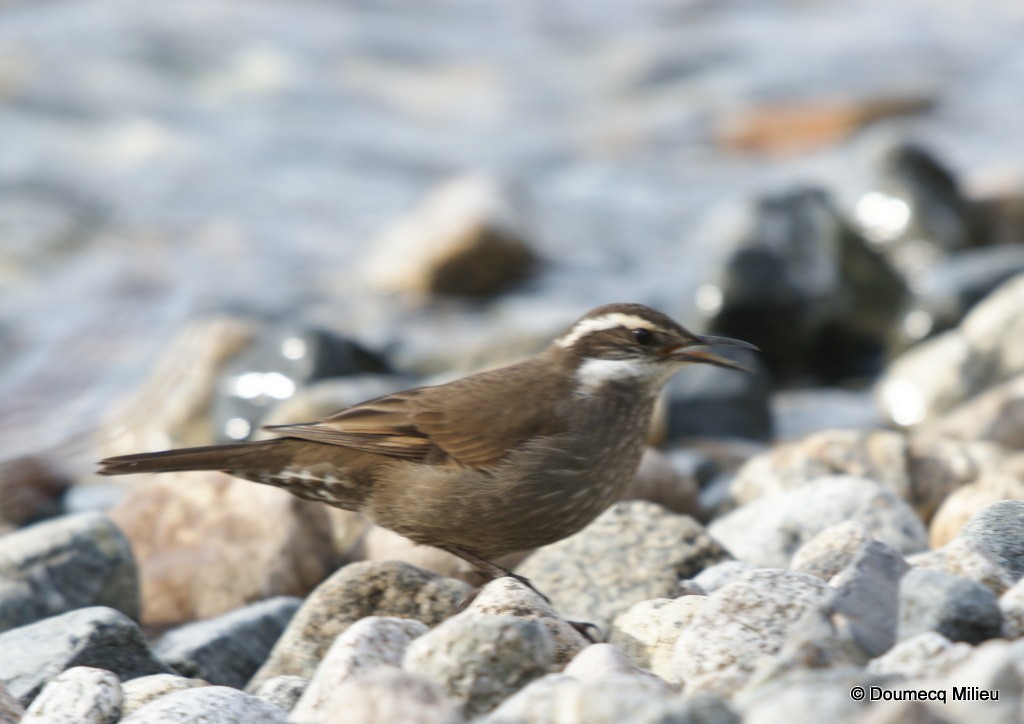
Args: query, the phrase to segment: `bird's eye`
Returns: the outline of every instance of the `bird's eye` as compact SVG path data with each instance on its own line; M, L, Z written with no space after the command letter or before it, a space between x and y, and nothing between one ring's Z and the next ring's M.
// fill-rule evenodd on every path
M631 333L636 342L642 345L648 345L653 339L653 335L651 331L645 328L631 329Z

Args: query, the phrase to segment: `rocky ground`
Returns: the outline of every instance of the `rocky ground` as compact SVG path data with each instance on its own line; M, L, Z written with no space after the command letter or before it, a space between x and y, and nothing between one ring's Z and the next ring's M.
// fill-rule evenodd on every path
M1012 2L965 14L959 3L712 4L608 2L593 16L579 3L400 5L191 1L172 5L66 1L5 4L0 18L0 130L22 142L0 158L0 722L768 722L1021 721L1024 705L1024 167L1014 149L1024 109L1019 90L1021 12ZM653 303L695 328L756 342L750 376L710 367L687 369L668 386L651 427L648 449L627 496L575 537L504 561L546 593L548 602L511 578L490 582L464 611L458 606L479 582L455 557L413 544L356 516L214 472L98 480L93 462L107 455L260 437L262 425L312 420L372 397L529 355L592 305L625 300ZM589 642L568 621L592 622L598 643Z

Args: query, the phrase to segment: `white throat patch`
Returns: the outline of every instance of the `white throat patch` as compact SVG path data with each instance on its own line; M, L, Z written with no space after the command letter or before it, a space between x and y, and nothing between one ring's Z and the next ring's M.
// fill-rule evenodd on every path
M653 330L654 326L648 321L639 316L618 312L614 312L599 317L584 319L577 323L568 333L557 339L555 343L564 348L570 347L582 337L592 332L615 328L620 326L630 329L644 328Z
M586 358L578 370L576 377L578 384L575 392L581 396L588 396L598 391L608 383L632 380L645 380L654 385L659 385L676 370L670 367L634 359L610 359Z

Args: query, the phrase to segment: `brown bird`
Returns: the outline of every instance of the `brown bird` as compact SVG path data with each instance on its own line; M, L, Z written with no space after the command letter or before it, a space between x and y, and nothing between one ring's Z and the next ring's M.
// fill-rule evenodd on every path
M645 445L656 396L667 381L688 363L702 363L743 370L743 366L706 349L715 345L757 349L739 340L695 335L661 313L640 304L611 304L594 309L576 322L540 354L523 362L437 386L421 387L367 401L315 423L275 426L279 439L112 457L101 462L101 475L192 470L218 470L245 479L285 489L299 497L362 513L374 522L418 543L438 547L462 558L488 578L514 574L490 561L496 557L556 542L579 531L617 500L635 475Z

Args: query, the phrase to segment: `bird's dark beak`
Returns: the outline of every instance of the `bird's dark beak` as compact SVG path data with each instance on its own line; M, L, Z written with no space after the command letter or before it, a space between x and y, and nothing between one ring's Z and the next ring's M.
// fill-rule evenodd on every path
M754 369L742 363L719 355L703 347L730 347L760 351L755 345L733 338L714 336L698 336L694 340L679 344L664 350L672 359L705 364L752 373Z

